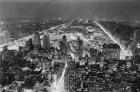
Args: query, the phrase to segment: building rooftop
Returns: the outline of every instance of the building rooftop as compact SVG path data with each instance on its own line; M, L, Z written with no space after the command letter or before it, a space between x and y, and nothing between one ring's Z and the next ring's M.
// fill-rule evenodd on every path
M116 49L120 49L120 46L117 44L104 44L103 47L104 48Z

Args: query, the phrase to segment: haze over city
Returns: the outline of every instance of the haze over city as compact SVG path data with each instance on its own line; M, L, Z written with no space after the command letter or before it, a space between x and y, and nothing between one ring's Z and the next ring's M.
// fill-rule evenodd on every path
M136 0L37 0L0 0L0 18L17 18L36 17L46 17L53 18L57 17L68 18L80 18L78 17L87 18L91 18L96 17L108 19L116 19L135 20L139 20L140 18L140 1Z

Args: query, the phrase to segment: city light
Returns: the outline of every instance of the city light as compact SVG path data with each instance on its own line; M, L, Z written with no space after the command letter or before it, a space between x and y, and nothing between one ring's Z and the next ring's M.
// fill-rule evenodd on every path
M56 78L54 82L53 81L51 88L52 86L51 92L66 92L64 88L64 78L66 71L67 67L67 63L66 62L64 69L60 78L60 80L59 78L57 82Z
M24 89L24 92L33 92L33 90L31 89Z
M131 50L127 48L127 49L117 40L107 31L106 30L101 24L95 21L96 24L109 36L113 42L119 45L121 49L120 55L120 59L123 60L125 60L125 57L128 56L132 56L133 55Z
M3 25L4 25L4 22L1 21L0 24Z
M53 25L49 25L48 30L37 31L36 34L33 30L33 36L31 33L23 37L16 39L11 40L11 42L0 45L1 57L0 55L2 64L1 67L2 81L0 85L3 91L20 90L24 92L35 92L33 91L40 92L38 91L49 92L93 92L102 91L106 90L106 92L111 91L116 92L120 90L128 92L129 89L134 90L133 87L140 89L139 85L137 85L140 81L140 72L138 67L135 63L136 60L131 57L133 54L130 45L126 46L125 41L121 39L124 35L112 29L115 26L109 25L111 28L107 26L104 23L108 25L108 21L106 20L102 23L97 20L81 19L79 20L73 20L71 24L69 22L58 25L59 26ZM134 64L130 61L134 59ZM42 21L41 24L46 22ZM119 35L118 38L115 36ZM89 29L84 29L89 27ZM131 39L126 40L126 42ZM137 45L140 47L140 44ZM87 31L90 30L90 32Z

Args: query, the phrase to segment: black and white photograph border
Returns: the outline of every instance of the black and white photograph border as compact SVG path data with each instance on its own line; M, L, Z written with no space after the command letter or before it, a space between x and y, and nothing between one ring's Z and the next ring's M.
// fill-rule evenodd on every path
M0 0L0 92L140 92L140 24L140 0Z

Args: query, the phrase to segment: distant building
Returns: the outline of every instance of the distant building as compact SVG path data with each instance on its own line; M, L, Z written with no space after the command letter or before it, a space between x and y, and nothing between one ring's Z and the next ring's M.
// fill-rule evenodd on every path
M134 56L134 63L136 63L140 64L140 29L138 29L134 31L133 40L134 44L134 48L133 52Z
M40 62L37 62L40 64L41 68L41 69L45 70L49 70L51 65L51 61L53 60L47 58L47 59L44 60Z
M65 35L62 37L62 40L65 44L67 41L67 39Z
M59 44L60 50L62 54L66 54L67 52L66 46L63 41L60 41Z
M80 59L83 55L83 40L79 39L81 38L79 36L77 40L77 46L78 44L77 48L77 52L79 56Z
M28 51L33 50L33 46L34 48L33 44L32 39L28 39L30 40L26 41L26 45L25 43L26 48Z
M90 56L92 59L96 57L98 52L97 49L91 48L90 49Z
M62 37L62 41L60 41L59 47L60 45L60 50L62 53L62 54L66 55L68 51L68 46L66 36L64 36Z
M49 34L45 35L44 34L43 39L42 48L48 50L50 50L50 41Z
M1 53L1 60L4 61L8 62L10 65L10 63L14 63L15 59L15 51L13 50L8 50L7 46L5 46L4 45L3 50Z
M33 44L35 48L38 47L36 48L41 48L41 44L40 35L38 32L34 32L33 35Z
M104 44L103 47L103 56L107 59L112 59L119 60L120 58L120 46L116 44Z

